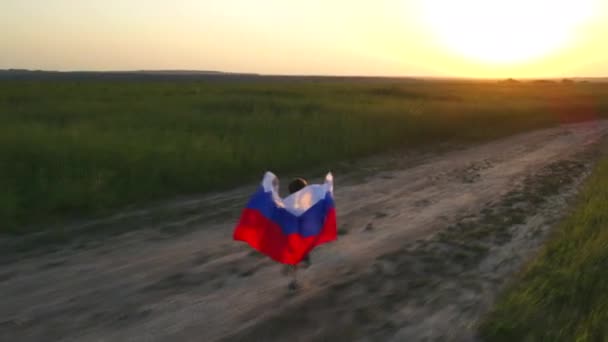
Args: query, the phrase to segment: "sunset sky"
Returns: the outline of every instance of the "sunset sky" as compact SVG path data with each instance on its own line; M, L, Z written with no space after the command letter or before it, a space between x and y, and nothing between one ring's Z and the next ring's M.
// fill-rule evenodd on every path
M377 0L175 0L1 0L0 5L0 69L17 68L54 70L126 70L159 69L213 70L272 74L363 75L418 76L523 77L608 76L608 0Z

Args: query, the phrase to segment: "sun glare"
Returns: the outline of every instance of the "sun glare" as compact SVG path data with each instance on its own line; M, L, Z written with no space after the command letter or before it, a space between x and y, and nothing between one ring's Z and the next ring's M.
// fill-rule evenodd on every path
M592 17L597 7L597 0L462 0L458 1L436 0L420 0L424 22L432 28L432 33L440 44L453 53L464 57L486 63L511 64L527 62L547 56L568 46L576 37L577 30Z

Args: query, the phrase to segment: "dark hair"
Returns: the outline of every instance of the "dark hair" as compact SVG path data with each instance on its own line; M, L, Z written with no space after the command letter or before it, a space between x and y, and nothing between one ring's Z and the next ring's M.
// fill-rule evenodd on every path
M302 178L297 178L293 180L292 180L288 187L290 194L292 194L302 189L308 185L306 180Z

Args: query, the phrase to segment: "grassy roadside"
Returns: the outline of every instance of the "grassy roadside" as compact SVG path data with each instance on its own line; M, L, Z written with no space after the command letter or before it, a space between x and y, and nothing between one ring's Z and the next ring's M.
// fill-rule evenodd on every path
M554 125L561 122L594 118L608 106L608 84L549 84L478 82L444 82L385 80L308 80L270 81L263 78L252 82L225 81L12 81L0 82L0 233L22 233L44 229L48 224L68 218L103 213L122 206L175 196L221 189L256 180L267 169L282 173L314 166L331 168L335 162L363 157L394 148L410 148L448 142L475 142Z
M608 157L600 162L583 189L574 212L563 222L544 250L524 271L507 290L500 299L492 312L481 324L480 335L484 341L608 341L608 162Z

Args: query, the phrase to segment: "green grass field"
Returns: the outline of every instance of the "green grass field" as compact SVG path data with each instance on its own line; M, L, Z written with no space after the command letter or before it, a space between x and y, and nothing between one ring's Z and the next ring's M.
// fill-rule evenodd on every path
M608 159L604 159L597 167L579 197L579 202L574 211L562 224L538 258L532 262L523 273L507 291L498 303L495 309L481 326L481 333L486 341L608 341L608 232Z
M553 125L560 122L593 118L600 112L608 112L608 84L521 83L387 80L291 79L275 80L262 78L255 81L40 81L1 81L0 87L0 232L21 233L45 228L51 222L109 212L124 206L182 194L191 194L220 189L258 180L263 171L270 169L279 173L316 168L331 169L335 162L361 157L396 148L412 148L444 142L474 142Z

